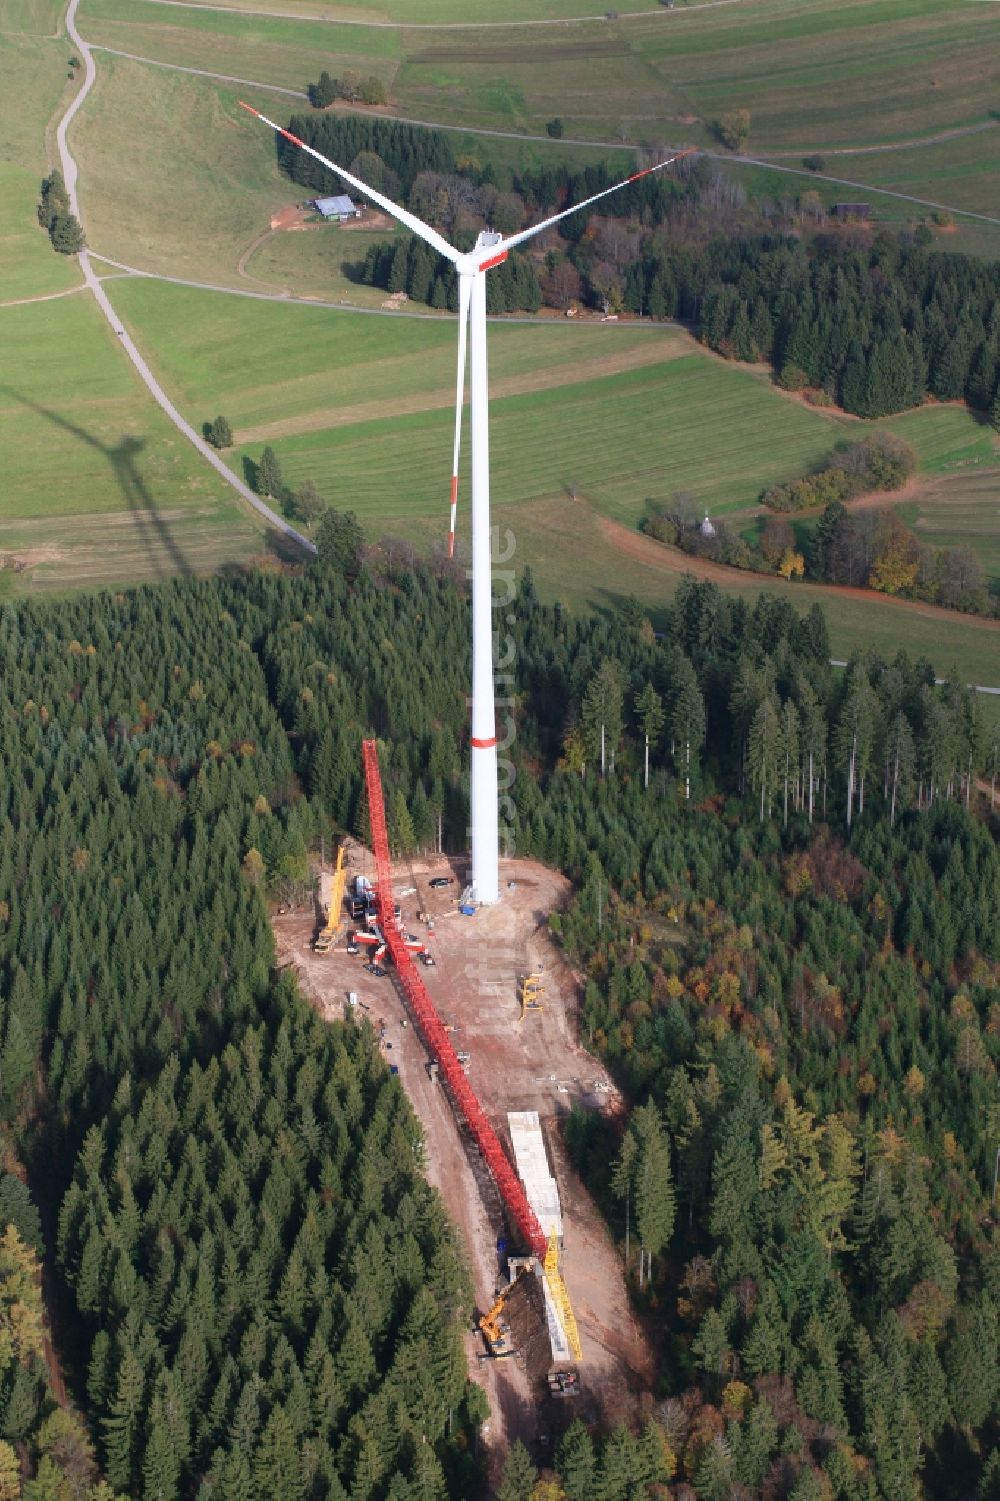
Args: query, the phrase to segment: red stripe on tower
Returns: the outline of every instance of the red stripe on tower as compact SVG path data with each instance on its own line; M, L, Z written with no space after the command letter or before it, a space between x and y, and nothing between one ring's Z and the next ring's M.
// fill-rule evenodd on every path
M471 744L473 748L480 749L493 748L497 743L498 738L495 734L493 737L486 739L471 737Z

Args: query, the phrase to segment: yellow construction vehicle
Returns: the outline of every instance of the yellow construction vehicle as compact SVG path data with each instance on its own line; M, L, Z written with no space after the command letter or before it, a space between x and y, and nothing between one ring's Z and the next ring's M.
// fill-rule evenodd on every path
M516 1351L510 1327L505 1314L506 1302L518 1279L524 1273L522 1268L510 1284L499 1293L494 1304L489 1311L480 1318L479 1327L484 1336L490 1356L497 1359L513 1356Z
M541 974L529 974L519 977L519 998L521 1006L521 1017L522 1021L527 1011L540 1011L543 1007L542 996L546 993Z
M339 849L337 862L333 875L323 872L320 878L320 903L323 924L314 942L314 952L325 955L332 948L343 921L344 896L346 880L345 851L343 845Z

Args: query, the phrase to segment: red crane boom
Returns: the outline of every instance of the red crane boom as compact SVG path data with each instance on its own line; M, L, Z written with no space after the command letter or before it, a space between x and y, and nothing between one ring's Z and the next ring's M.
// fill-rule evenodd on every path
M520 1180L511 1165L468 1080L395 920L388 838L376 741L370 740L362 742L371 832L376 865L376 895L381 929L415 1021L450 1088L456 1104L481 1151L507 1207L526 1245L543 1261L546 1251L546 1239Z

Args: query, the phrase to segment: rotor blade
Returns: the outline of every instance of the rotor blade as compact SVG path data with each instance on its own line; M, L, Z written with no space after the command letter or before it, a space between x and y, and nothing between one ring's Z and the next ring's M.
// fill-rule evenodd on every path
M466 275L459 275L459 317L455 428L450 500L450 525L447 557L452 558L454 554L461 434L463 414L465 368L467 356L467 337L471 296L471 278Z
M451 262L456 264L460 254L440 234L427 224L333 162L286 129L272 121L250 105L240 100L240 106L324 165L428 243Z
M510 249L524 242L567 217L632 183L646 176L659 171L693 152L695 148L689 148L653 166L635 173L626 179L589 197L525 230L504 239L490 249L491 263L505 258Z

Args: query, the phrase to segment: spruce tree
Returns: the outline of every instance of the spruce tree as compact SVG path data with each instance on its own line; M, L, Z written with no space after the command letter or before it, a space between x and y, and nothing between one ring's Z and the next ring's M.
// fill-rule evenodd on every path
M642 1258L646 1257L646 1273L650 1275L652 1258L663 1250L669 1241L673 1231L675 1215L675 1197L671 1171L669 1142L657 1107L651 1101L635 1111L632 1120L638 1144L635 1179L636 1226L640 1241L640 1285L643 1281Z
M634 708L644 734L644 787L649 788L649 753L651 740L655 748L663 727L665 717L661 698L651 683L647 683L641 692L636 695L634 701Z
M591 1501L596 1493L596 1477L597 1463L591 1436L579 1418L575 1418L557 1443L555 1454L556 1466L568 1501Z
M271 446L267 445L263 450L257 471L257 485L258 493L265 497L276 499L280 498L283 487L280 467L276 454Z
M499 1487L496 1493L496 1501L530 1501L531 1494L538 1477L538 1473L524 1444L518 1439L513 1444L506 1459Z

